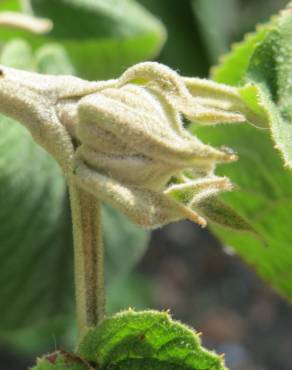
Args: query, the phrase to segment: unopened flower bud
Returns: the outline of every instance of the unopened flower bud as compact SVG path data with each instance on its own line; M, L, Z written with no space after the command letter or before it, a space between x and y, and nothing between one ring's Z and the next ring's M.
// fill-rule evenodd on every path
M202 142L184 128L184 118L190 120L196 124L214 124L228 122L242 122L246 119L242 114L202 104L189 90L183 78L169 68L156 63L142 63L129 69L112 85L84 97L79 101L77 110L78 122L75 135L80 144L76 151L75 180L81 187L112 204L126 214L135 222L145 227L153 228L176 220L188 218L204 226L207 221L196 212L196 205L203 199L224 190L231 190L231 184L227 178L214 176L214 170L217 163L235 161L236 157L231 151L217 149Z
M232 186L228 178L215 176L216 164L235 161L236 155L231 151L223 148L218 149L204 143L185 128L185 121L198 125L211 125L223 123L238 123L250 120L259 123L262 119L258 112L250 111L238 89L202 79L181 77L169 68L158 63L146 62L129 68L119 79L99 82L89 82L70 76L47 76L1 67L0 86L0 111L22 122L30 131L35 140L47 150L59 163L68 179L101 200L108 202L126 214L136 223L149 228L153 228L181 219L191 219L204 227L206 221L203 215L212 214L217 220L220 215L218 208L218 202L212 207L209 200L222 191L230 190ZM232 214L225 209L225 213Z

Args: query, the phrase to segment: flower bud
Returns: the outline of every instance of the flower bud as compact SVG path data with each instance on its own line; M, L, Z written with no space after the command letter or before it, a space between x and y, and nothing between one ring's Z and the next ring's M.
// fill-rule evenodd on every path
M214 171L217 163L232 162L237 158L232 152L206 145L184 128L184 120L187 119L195 124L214 124L230 122L242 122L246 120L242 114L231 110L232 104L238 97L231 87L225 95L230 98L231 102L227 109L220 109L220 103L208 105L208 101L197 96L187 87L192 85L192 79L184 79L170 69L157 63L140 63L127 70L119 79L96 92L81 98L76 109L77 125L75 132L78 144L75 156L75 181L83 188L99 198L108 202L126 214L135 222L147 228L154 228L170 222L186 218L205 226L206 220L196 212L196 206L206 197L213 196L222 190L231 190L231 183L227 178L215 176ZM217 84L205 82L203 85L215 92ZM221 102L224 94L221 87L219 90Z
M181 77L169 68L158 63L146 62L129 68L119 79L106 81L90 82L71 76L47 76L0 66L0 111L25 125L35 140L57 160L68 179L101 200L106 201L126 214L136 223L145 227L153 228L181 219L190 219L203 226L207 223L204 216L231 227L232 222L228 219L233 218L237 228L246 228L247 223L214 198L218 193L232 188L229 179L215 175L216 164L235 161L236 157L230 149L216 148L205 144L187 130L185 122L197 125L211 125L223 123L239 123L247 120L257 125L265 125L265 116L260 109L251 110L249 102L250 94L254 95L253 87L249 86L243 90L206 80Z

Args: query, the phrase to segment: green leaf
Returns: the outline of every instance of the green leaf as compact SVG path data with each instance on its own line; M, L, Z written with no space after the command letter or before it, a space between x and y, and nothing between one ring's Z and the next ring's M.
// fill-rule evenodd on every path
M35 15L51 18L54 23L54 28L48 36L34 36L21 32L34 48L47 43L60 42L66 50L78 76L90 79L103 79L115 77L131 65L153 57L159 52L165 40L166 32L161 22L133 0L98 0L94 1L88 0L31 0L32 9ZM17 35L20 31L5 31L0 38L5 38Z
M251 56L259 42L263 41L268 32L272 27L273 23L273 19L272 21L262 25L257 26L257 28L255 32L247 34L244 38L243 41L233 44L230 52L220 58L219 64L211 69L211 77L218 82L225 83L231 85L238 85L243 83L245 74L249 64Z
M269 132L268 124L265 128L259 129L249 126L239 125L235 127L227 126L208 128L199 128L196 132L200 137L214 145L227 145L238 153L239 161L227 166L222 166L219 172L231 178L236 187L234 191L221 196L225 203L231 207L250 223L260 236L238 232L233 232L216 225L212 226L213 231L229 246L233 247L247 263L254 267L260 276L271 284L274 288L288 299L292 301L292 257L290 221L292 192L292 179L291 172L284 168L281 159ZM243 42L234 47L232 52L222 59L221 65L213 69L213 77L216 81L234 85L242 85L247 76L247 85L239 88L239 92L244 102L255 112L263 117L265 121L275 127L285 127L281 134L286 141L290 135L290 124L283 119L282 103L286 101L289 89L288 79L291 68L288 38L292 31L291 24L291 11L282 12L280 16L273 18L271 22L259 28L258 32L247 36ZM285 57L285 61L281 62L281 57Z
M257 46L251 58L247 73L247 81L257 88L260 102L265 109L267 113L269 124L273 138L282 155L286 166L292 168L292 128L291 124L292 120L292 61L291 35L292 35L292 11L289 7L287 10L282 12L274 26L268 33L264 41Z
M64 181L59 169L53 160L40 148L34 144L28 132L16 122L1 116L0 121L1 140L0 147L1 166L0 175L0 183L1 203L0 207L1 231L0 235L1 245L0 253L2 264L0 279L0 293L1 299L0 314L2 318L0 326L2 331L22 328L45 318L61 315L72 306L67 294L64 296L62 291L71 285L67 267L72 263L71 258L67 258L66 250L61 246L70 244L70 235L69 216L66 212L66 198ZM44 274L44 268L49 272Z
M247 263L255 268L259 275L268 282L283 295L292 301L292 250L291 246L292 238L290 225L292 206L292 177L290 172L283 168L281 159L274 147L273 143L267 130L262 130L246 125L228 126L208 128L201 128L196 132L202 140L207 140L212 145L218 146L223 144L236 150L239 158L237 162L222 166L218 172L231 178L232 182L236 185L236 189L223 195L221 199L249 222L259 235L260 239L254 235L242 232L237 232L213 225L212 229L226 245L233 247ZM265 241L265 245L261 239Z
M260 23L265 23L270 18L271 14L275 14L287 4L287 0L260 0L256 1L246 0L192 0L193 7L195 16L201 31L202 36L205 41L205 45L213 62L218 63L218 57L227 51L230 45L235 40L240 40L242 36L254 28L255 24ZM238 61L241 65L242 60L238 57Z
M102 369L148 369L205 370L224 370L225 368L221 357L204 349L201 345L199 337L195 332L186 326L178 322L172 320L168 313L155 311L147 311L135 312L129 309L112 317L106 318L96 329L90 329L81 342L77 351L78 355L86 360Z
M68 244L68 216L65 209L66 198L64 181L58 167L54 162L43 150L33 143L31 138L27 131L16 122L1 116L0 121L0 130L1 134L0 151L1 164L0 175L0 217L1 221L0 242L0 256L1 260L0 289L1 302L0 309L1 322L0 327L2 331L21 328L54 315L61 315L72 306L67 294L63 296L62 292L69 284L70 274L67 267L72 263L71 258L66 258L66 250L61 246ZM50 274L44 274L44 269L50 270Z
M161 27L160 23L149 13L133 0L37 0L30 0L34 14L41 17L47 17L53 21L54 27L51 33L54 37L61 38L85 39L90 38L123 38L134 37L138 34L153 32ZM76 25L78 19L78 28Z

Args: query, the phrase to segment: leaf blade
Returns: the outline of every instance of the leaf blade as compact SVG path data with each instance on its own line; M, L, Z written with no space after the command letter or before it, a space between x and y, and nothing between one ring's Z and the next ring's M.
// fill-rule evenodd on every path
M214 145L226 145L236 150L239 156L239 161L229 166L224 166L220 171L231 178L238 188L233 192L223 195L222 199L236 211L251 223L266 243L267 248L262 248L261 240L252 235L248 235L240 232L232 232L217 225L212 225L212 229L221 240L238 252L245 262L254 267L259 275L268 282L282 295L291 301L292 297L292 276L290 272L292 267L291 232L289 228L290 218L290 203L292 184L291 172L284 168L281 159L269 132L275 130L275 126L284 125L278 98L283 92L277 84L278 73L284 73L284 92L289 85L287 81L291 65L290 47L284 71L278 71L277 57L283 52L279 49L281 45L280 39L284 33L286 41L291 25L291 15L286 11L273 18L270 23L260 27L257 33L247 36L218 66L213 69L213 77L216 81L238 86L239 93L246 104L261 116L266 123L261 129L239 125L235 128L231 127L200 128L198 134L204 139L208 139ZM291 134L283 133L286 138ZM241 86L245 80L246 85Z
M194 331L182 324L171 319L169 315L165 312L151 311L134 312L133 310L128 310L105 319L98 328L89 330L81 342L77 351L79 355L87 360L102 367L111 368L133 368L140 365L146 368L149 366L154 369L165 369L167 365L172 369L188 370L195 369L205 370L209 369L216 370L222 370L226 369L221 358L201 347L199 337Z
M257 232L260 237L250 233L229 230L218 225L212 224L212 229L223 243L233 248L249 265L254 267L259 275L290 301L292 297L292 277L290 273L292 269L292 250L290 246L291 234L289 224L290 218L288 204L291 197L292 181L291 173L283 168L281 159L273 146L272 140L266 130L262 130L243 125L235 127L230 127L201 128L197 133L203 139L207 139L214 145L219 145L223 142L230 147L236 149L240 161L220 168L219 172L231 178L238 188L234 191L224 194L221 199L247 220ZM277 181L279 177L281 181Z
M233 44L230 52L222 56L219 60L219 64L211 68L211 78L219 82L225 83L234 86L242 84L244 79L244 75L248 67L251 56L255 49L257 44L264 40L265 37L269 31L272 27L273 20L270 22L257 26L255 32L250 33L245 35L244 39L240 42Z

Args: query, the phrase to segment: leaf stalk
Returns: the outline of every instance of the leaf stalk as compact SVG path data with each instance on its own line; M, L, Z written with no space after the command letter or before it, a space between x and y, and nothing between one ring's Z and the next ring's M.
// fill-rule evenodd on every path
M104 316L105 297L104 290L104 254L100 210L100 203L93 196L76 186L73 181L69 183L69 188L73 228L75 276L75 285L77 313L78 336L80 340L85 334L89 328L97 326L100 323Z

